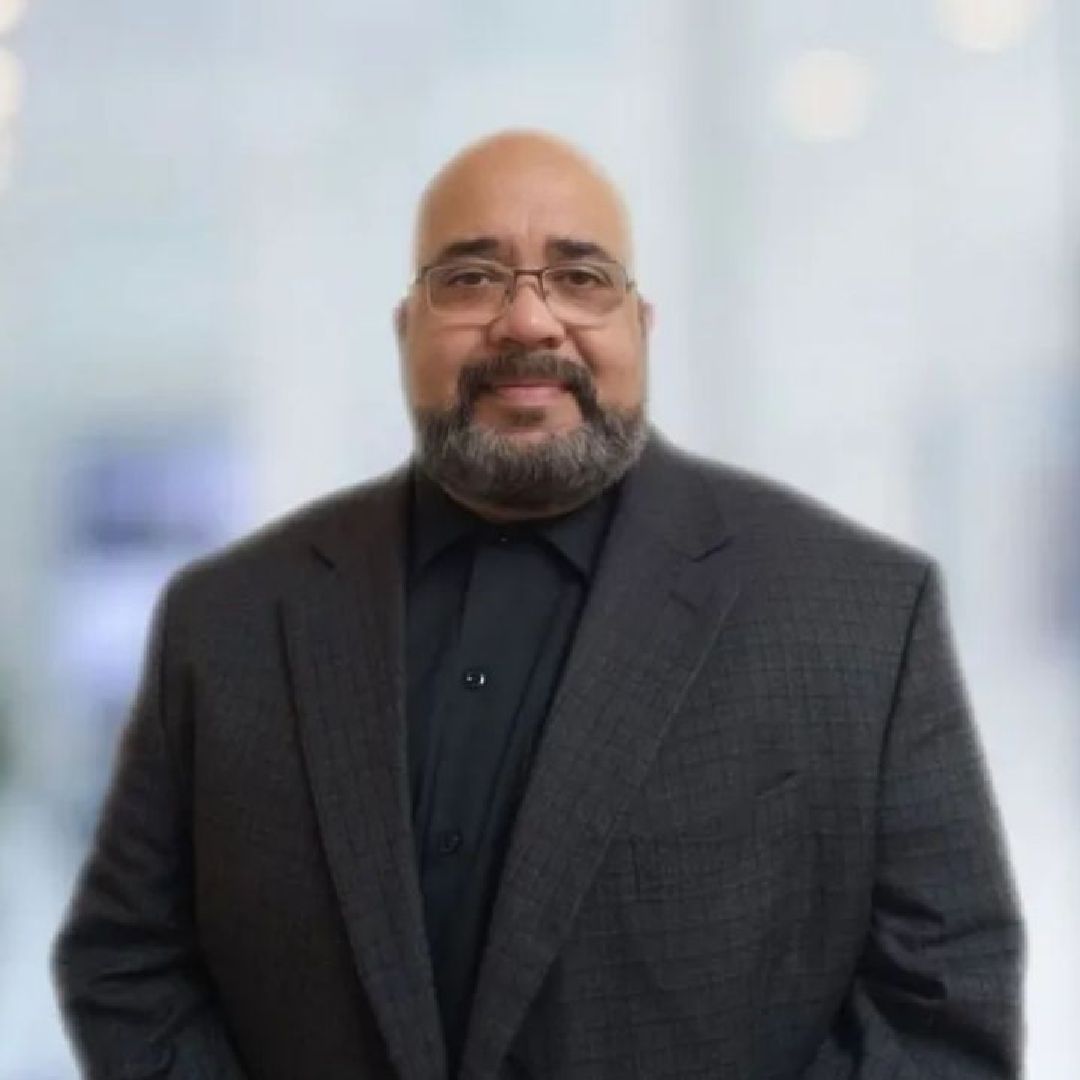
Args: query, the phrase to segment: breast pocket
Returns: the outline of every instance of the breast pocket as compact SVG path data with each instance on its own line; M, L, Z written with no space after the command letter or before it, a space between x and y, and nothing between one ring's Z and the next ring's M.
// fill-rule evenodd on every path
M635 822L627 835L637 897L652 901L684 901L722 910L730 902L738 906L763 902L797 860L799 845L810 835L802 775L790 772L775 779L759 791L724 801L717 809L682 817L676 809L668 820L655 817L648 823Z

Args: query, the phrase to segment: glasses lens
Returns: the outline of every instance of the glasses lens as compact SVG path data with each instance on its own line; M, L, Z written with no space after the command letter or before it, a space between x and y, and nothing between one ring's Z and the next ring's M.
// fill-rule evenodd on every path
M618 267L601 263L576 262L557 265L546 269L544 277L546 295L554 312L564 314L568 321L576 319L592 319L608 315L621 303L626 291L626 282Z
M509 276L506 270L494 265L479 263L454 263L434 267L428 272L427 281L429 300L432 308L436 311L448 314L459 314L471 316L497 316L502 307Z

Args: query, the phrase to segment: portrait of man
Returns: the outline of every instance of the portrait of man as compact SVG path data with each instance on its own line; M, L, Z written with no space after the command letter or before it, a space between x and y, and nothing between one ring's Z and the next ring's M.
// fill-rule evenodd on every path
M398 470L327 497L176 573L159 602L143 677L88 858L54 948L54 975L69 1034L88 1077L249 1080L718 1078L908 1080L1015 1077L1019 1072L1022 930L993 798L950 634L940 572L932 559L765 477L680 451L648 420L650 307L640 288L628 210L610 180L583 152L551 135L514 129L466 146L429 182L416 215L412 280L393 316L416 449Z

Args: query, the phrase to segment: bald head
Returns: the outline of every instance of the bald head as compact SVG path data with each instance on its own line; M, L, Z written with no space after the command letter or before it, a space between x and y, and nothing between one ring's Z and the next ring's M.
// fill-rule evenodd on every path
M532 131L507 131L488 137L465 148L440 169L424 191L418 209L414 239L415 269L442 258L448 246L486 239L497 241L500 249L475 253L496 255L518 264L529 262L524 248L549 250L557 238L593 244L629 269L632 261L632 243L628 212L622 198L597 165L569 143L548 134Z
M628 216L620 196L594 163L565 142L541 133L514 130L486 138L457 154L430 182L418 207L414 249L417 276L394 311L405 389L417 434L417 454L423 468L453 497L476 512L496 519L565 513L613 483L636 459L645 439L646 344L653 312L632 279L627 281L609 262L630 270L632 253Z

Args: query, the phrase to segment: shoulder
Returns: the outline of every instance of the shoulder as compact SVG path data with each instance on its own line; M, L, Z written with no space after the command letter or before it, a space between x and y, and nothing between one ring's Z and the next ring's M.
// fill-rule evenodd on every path
M738 546L743 560L765 572L808 581L825 577L836 580L872 580L879 585L894 582L907 590L922 583L936 562L920 548L859 521L806 492L774 478L729 463L712 460L663 442L660 450L673 474L705 512L715 514Z
M246 604L268 595L275 595L349 547L373 530L391 531L396 524L396 515L403 512L405 492L408 488L408 467L404 465L392 471L310 501L292 511L177 569L166 589L166 598L186 601L242 598Z
M856 520L803 491L759 473L674 450L673 465L695 500L723 521L727 538L714 572L736 574L739 592L737 624L745 631L744 645L764 648L771 658L765 664L792 664L827 687L839 679L844 692L861 685L884 700L888 695L924 596L938 597L942 588L936 562L922 550Z

